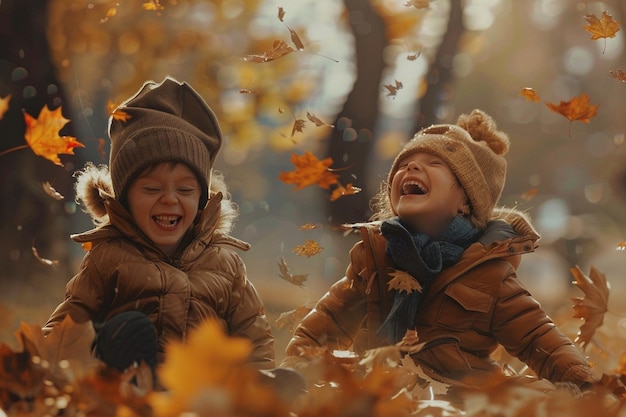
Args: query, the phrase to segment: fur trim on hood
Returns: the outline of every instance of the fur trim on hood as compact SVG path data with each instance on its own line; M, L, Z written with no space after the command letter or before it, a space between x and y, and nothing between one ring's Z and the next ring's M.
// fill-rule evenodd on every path
M111 178L108 166L104 165L96 166L91 163L87 163L84 169L75 174L76 180L75 184L76 200L77 204L83 207L83 211L90 215L93 223L97 226L102 226L109 223L109 217L104 202L108 199L115 199ZM229 234L233 227L238 215L238 210L236 205L232 201L222 174L214 170L209 191L210 197L222 192L223 198L221 202L220 213L215 230L225 234Z

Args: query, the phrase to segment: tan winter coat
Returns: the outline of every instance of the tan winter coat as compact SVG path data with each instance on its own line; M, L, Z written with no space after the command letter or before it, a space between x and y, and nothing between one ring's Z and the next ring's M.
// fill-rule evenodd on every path
M163 358L163 349L168 340L185 340L191 330L207 318L217 318L228 335L249 339L254 345L249 361L261 370L274 367L274 342L263 305L253 285L247 278L245 265L233 249L248 250L250 245L219 231L222 193L212 195L207 206L199 215L188 243L182 252L170 259L139 231L126 209L114 198L104 200L110 223L81 234L72 236L73 240L82 243L91 242L92 247L83 260L79 272L67 284L65 300L55 309L44 328L49 329L69 314L77 323L91 320L95 323L104 322L119 313L130 310L138 310L148 315L157 328L161 362Z
M491 221L482 237L465 251L458 263L444 270L437 276L423 295L414 323L420 342L426 343L422 350L411 356L429 374L458 381L469 378L480 378L503 372L500 365L489 356L500 344L511 354L527 364L540 377L554 382L569 381L580 385L595 380L581 351L561 332L517 279L516 270L522 254L534 251L539 237L523 216L517 215L510 223L501 220ZM360 353L367 349L389 344L374 335L393 305L393 292L388 290L388 283L395 266L386 254L386 241L380 233L379 224L369 224L360 226L362 238L350 251L351 263L344 278L335 283L299 325L287 347L283 366L299 367L303 365L302 358L319 347L326 347L330 350L353 350Z

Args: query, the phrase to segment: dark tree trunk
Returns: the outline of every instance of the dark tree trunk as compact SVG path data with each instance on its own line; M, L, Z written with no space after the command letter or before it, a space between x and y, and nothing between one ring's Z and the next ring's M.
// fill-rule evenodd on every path
M368 171L367 162L374 143L373 133L378 120L378 102L382 75L384 67L383 53L386 43L384 23L368 1L360 0L343 0L349 15L350 25L355 38L355 48L357 71L355 84L335 122L335 126L330 136L328 155L334 160L333 167L346 167L337 173L341 175L340 181L344 186L349 183L357 184L365 179ZM369 216L369 197L364 192L347 197L341 198L329 204L329 223L336 225L349 222L365 221Z
M426 78L428 86L426 93L419 102L417 115L415 119L415 124L412 132L416 132L422 128L442 121L438 116L438 112L442 105L449 101L453 93L452 82L453 84L453 72L452 74L453 59L457 52L459 41L465 30L462 19L463 15L463 10L461 4L461 0L450 0L450 11L448 23L446 31L442 41L439 47L434 61L430 68Z

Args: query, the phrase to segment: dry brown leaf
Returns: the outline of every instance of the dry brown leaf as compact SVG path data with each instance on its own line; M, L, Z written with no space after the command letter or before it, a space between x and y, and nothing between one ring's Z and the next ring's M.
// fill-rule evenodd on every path
M315 240L311 240L307 239L303 245L297 245L293 250L293 252L300 256L305 256L310 257L319 254L324 248L319 245Z
M308 274L293 275L289 271L288 266L284 257L281 257L280 261L277 262L279 269L279 276L286 281L298 286L304 288L303 284L308 278Z
M303 51L304 49L304 45L299 36L295 30L288 26L287 26L290 33L291 40L294 44L295 45L297 50L299 51Z
M309 306L301 305L292 310L285 312L281 313L275 321L276 324L279 329L287 329L291 334L295 328L301 321L313 308Z
M285 12L283 8L284 7L278 7L278 18L282 23L284 20Z
M334 127L334 125L331 125L324 122L315 115L309 112L307 112L306 115L307 119L315 124L316 128L317 127L323 126Z
M420 283L411 275L407 271L395 270L390 274L393 278L388 282L388 290L397 290L401 292L411 293L416 291L421 293L423 289Z
M291 133L292 138L296 132L298 132L302 133L303 130L305 125L306 121L302 119L296 119L294 122Z
M387 94L388 98L389 96L394 97L397 95L398 90L402 89L403 85L400 81L396 80L395 79L395 83L393 85L391 84L387 84L383 86L388 90Z
M524 87L520 92L520 95L526 98L527 101L540 102L541 100L534 89L528 87Z
M612 77L620 81L625 82L626 82L626 72L620 69L616 69L618 70L610 70L609 72Z
M584 323L581 327L578 335L575 341L581 344L584 350L594 336L596 329L600 327L603 323L604 316L608 309L609 287L606 280L605 274L601 273L593 266L590 267L590 272L589 276L585 275L577 265L576 267L569 269L575 279L574 284L584 292L584 298L578 297L573 298L574 317L583 319Z
M313 230L318 228L319 226L320 228L319 224L318 224L306 223L308 224L304 224L299 227L300 230Z
M279 40L274 40L273 43L272 48L261 55L252 54L244 56L242 59L247 62L258 63L264 63L272 61L280 58L291 53L296 52L295 49L287 45L285 41Z

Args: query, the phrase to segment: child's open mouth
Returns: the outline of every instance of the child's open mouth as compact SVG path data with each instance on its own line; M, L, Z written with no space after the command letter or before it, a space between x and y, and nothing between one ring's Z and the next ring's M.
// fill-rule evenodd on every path
M153 216L153 220L161 227L166 228L173 228L178 224L182 217L173 215L169 215L167 216Z
M428 189L422 184L417 181L409 180L402 185L402 195L422 195L427 193Z

